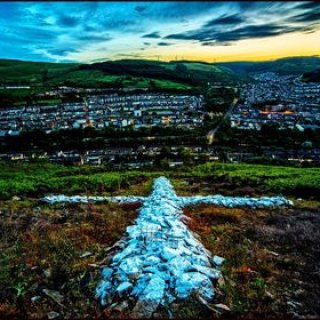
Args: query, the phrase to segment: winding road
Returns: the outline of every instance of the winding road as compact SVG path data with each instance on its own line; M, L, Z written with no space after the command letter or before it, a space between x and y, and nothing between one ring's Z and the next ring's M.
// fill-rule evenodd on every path
M223 116L214 129L210 130L207 134L208 144L212 144L213 140L214 140L214 136L217 131L221 126L225 119L226 119L230 116L232 112L234 107L235 107L238 102L239 98L237 97L235 97L232 102L230 106ZM239 89L235 89L236 94L238 90Z

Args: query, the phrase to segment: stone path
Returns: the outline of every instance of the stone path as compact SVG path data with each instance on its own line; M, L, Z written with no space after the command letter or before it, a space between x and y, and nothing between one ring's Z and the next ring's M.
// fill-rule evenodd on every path
M214 284L221 275L219 268L223 261L221 257L214 256L198 241L197 236L192 233L183 222L183 217L182 207L190 205L204 203L227 207L239 207L266 208L292 205L292 202L283 197L261 198L205 196L181 197L177 196L169 180L162 176L154 181L152 193L149 197L82 197L78 196L68 197L62 195L45 197L43 200L50 203L61 202L84 202L99 201L134 202L141 201L143 204L134 225L127 227L125 236L118 244L120 251L113 256L109 264L102 270L102 278L96 290L96 295L103 305L113 308L119 307L120 300L127 301L130 297L130 303L125 302L124 308L130 308L133 316L145 318L151 317L161 304L171 315L170 309L173 303L180 299L186 299L192 294L196 294L201 302L213 300L215 295Z

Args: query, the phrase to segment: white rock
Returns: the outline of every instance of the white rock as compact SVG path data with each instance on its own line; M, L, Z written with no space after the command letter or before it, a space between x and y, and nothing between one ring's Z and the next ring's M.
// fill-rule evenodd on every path
M152 301L158 304L160 304L160 302L164 294L164 290L166 286L165 282L162 278L157 275L154 275L151 279L147 286L140 297L141 300L148 301Z
M120 266L119 266L121 270L122 270L127 274L132 274L139 273L140 270L141 272L141 267L143 266L143 262L140 258L135 256L136 257L130 257L121 262Z
M218 256L214 256L213 259L213 263L217 266L223 265L221 264L223 263L225 259L222 257Z
M120 294L123 294L121 293L128 291L131 287L132 289L132 284L129 282L123 282L117 287L116 291Z
M59 313L54 311L50 311L47 315L49 320L57 319L60 315Z

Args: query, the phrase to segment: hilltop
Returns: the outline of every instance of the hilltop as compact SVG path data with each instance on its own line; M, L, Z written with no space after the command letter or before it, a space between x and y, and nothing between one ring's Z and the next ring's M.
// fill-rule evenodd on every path
M33 62L14 60L0 60L0 85L26 85L35 87L40 86L46 87L59 86L91 87L136 88L145 88L171 90L185 90L213 83L228 85L250 80L249 74L255 72L277 72L281 74L301 74L314 71L320 68L320 57L291 57L272 61L256 62L238 62L210 63L198 61L188 61L184 60L167 62L147 60L121 60L101 62L89 64Z
M320 57L313 56L311 57L292 57L284 58L276 60L259 62L234 62L218 63L217 66L221 68L226 68L238 74L247 75L251 73L258 72L275 72L284 75L289 74L293 74L297 75L302 74L306 72L310 72L320 68Z
M144 60L126 60L112 61L89 64L76 64L54 63L32 62L13 60L0 60L0 72L1 80L0 84L5 85L18 85L41 86L47 87L52 86L98 87L125 87L165 89L181 89L183 90L202 85L210 81L217 81L229 83L242 79L232 71L210 64L198 62L181 62L177 61L169 62L164 62Z

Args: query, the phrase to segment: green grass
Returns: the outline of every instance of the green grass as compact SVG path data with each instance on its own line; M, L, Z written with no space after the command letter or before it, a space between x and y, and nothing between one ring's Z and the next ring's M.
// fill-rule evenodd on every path
M135 177L143 175L132 172L125 173L111 172L102 172L98 169L93 167L65 167L58 165L45 163L41 164L0 164L0 198L5 199L12 197L13 195L32 196L49 192L68 193L66 194L76 193L93 192L114 191L123 185L128 185Z
M7 60L0 60L0 75L1 77L0 84L13 85L48 86L58 86L93 87L115 87L138 88L151 88L164 89L187 90L193 87L192 86L181 82L168 79L156 79L151 77L143 76L143 72L141 72L141 77L126 75L125 70L123 75L108 74L98 70L82 70L78 69L79 64L66 64L44 63L30 62ZM33 92L27 89L20 89L18 90L4 90L0 92L0 95L14 97L18 100L18 104L24 104L27 102L23 98L30 96Z
M60 64L52 63L30 62L21 61L13 60L0 60L0 68L1 82L5 83L18 84L28 84L32 85L41 83L45 72L47 72L47 76L49 79L71 71L77 68L77 64Z
M314 192L314 196L317 196L320 190L320 168L299 168L278 166L264 165L234 164L208 163L196 168L193 173L200 176L208 176L212 175L217 176L225 175L231 178L260 184L266 187L266 189L271 191L286 194L293 194L298 195L300 191L301 195L306 191Z
M219 183L224 181L237 183L244 187L248 185L262 189L263 193L273 193L305 198L316 199L320 191L320 168L299 168L259 165L235 164L209 163L194 167L179 170L155 171L107 171L102 167L83 166L79 167L67 167L43 162L45 163L0 163L0 199L8 199L15 195L22 196L32 196L37 197L50 192L70 194L81 193L90 193L117 192L124 188L129 188L131 192L136 194L142 192L138 185L145 184L149 186L152 179L161 175L169 176L177 187L178 192L183 191L181 181L185 179L196 178L200 180L206 180L211 179L212 183ZM130 188L132 184L135 188Z

